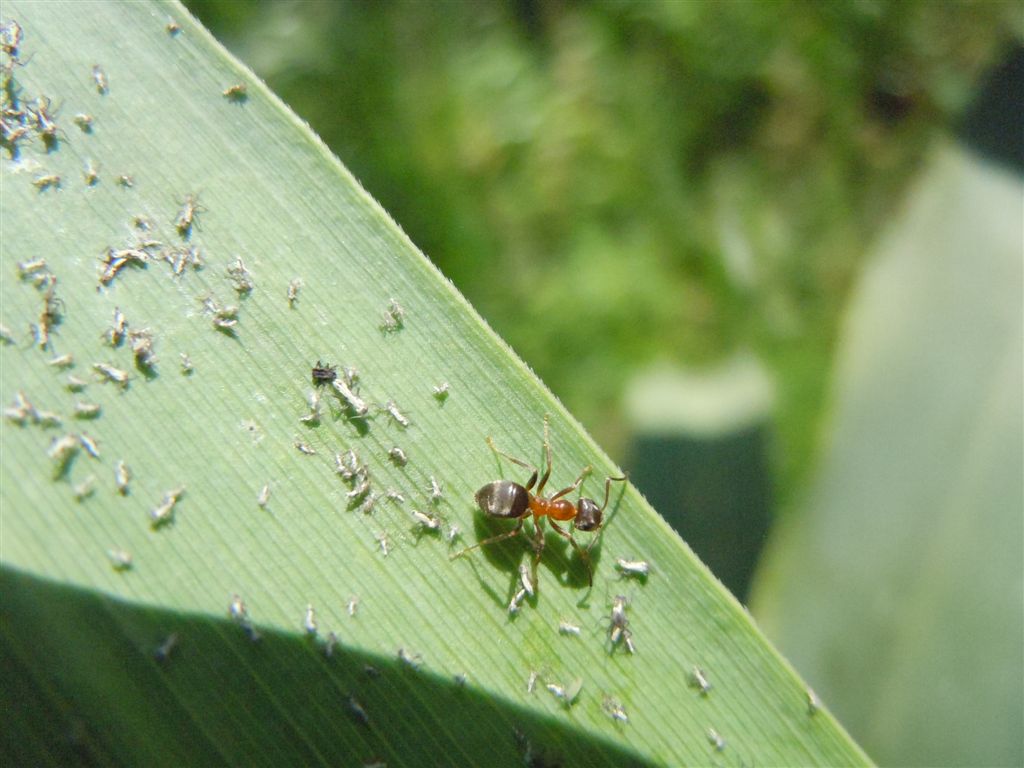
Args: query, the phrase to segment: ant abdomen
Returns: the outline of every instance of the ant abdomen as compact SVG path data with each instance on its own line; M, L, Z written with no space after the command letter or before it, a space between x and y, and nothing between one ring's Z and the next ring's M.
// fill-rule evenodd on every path
M516 519L524 517L528 511L530 498L529 493L522 485L505 480L490 483L480 488L475 495L475 499L481 511L492 517L507 519Z

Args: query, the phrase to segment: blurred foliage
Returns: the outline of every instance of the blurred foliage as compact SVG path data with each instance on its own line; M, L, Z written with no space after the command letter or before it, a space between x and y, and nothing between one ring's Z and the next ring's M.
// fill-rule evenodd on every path
M742 348L753 348L777 376L780 491L784 501L810 465L840 315L866 248L883 225L934 133L960 114L979 74L1014 32L1014 3L855 2L807 3L624 2L395 3L248 3L216 0L190 3L192 11L308 121L372 193L605 446L621 455L625 443L619 396L632 370L658 358L700 365Z

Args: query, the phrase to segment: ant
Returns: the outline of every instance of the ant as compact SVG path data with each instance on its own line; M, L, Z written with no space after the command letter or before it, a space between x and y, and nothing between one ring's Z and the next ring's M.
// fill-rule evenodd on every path
M550 496L541 495L552 472L552 452L550 447L548 417L544 417L545 472L541 475L538 468L497 449L489 436L487 442L493 452L533 472L525 486L509 480L494 481L480 488L474 497L481 511L491 517L519 521L513 529L481 541L452 555L454 559L483 546L513 537L521 531L527 518L532 514L534 521L533 547L535 552L533 568L535 574L544 546L544 533L539 520L546 516L555 532L569 541L587 568L589 586L593 586L593 574L589 559L589 552L594 542L584 550L577 542L571 532L559 527L558 522L572 521L573 529L588 532L599 531L603 521L603 513L608 504L611 482L625 481L628 476L608 477L606 481L604 502L599 507L595 500L581 496L575 505L564 497L576 490L591 471L588 465L571 485Z

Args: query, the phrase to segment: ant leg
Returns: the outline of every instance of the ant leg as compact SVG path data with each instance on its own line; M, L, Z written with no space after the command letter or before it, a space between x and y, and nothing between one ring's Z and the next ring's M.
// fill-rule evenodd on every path
M588 464L581 473L579 477L575 480L573 484L550 497L551 501L558 499L576 490L587 476L591 473L592 469Z
M585 550L580 546L571 533L558 526L556 522L552 520L551 524L554 530L560 535L569 540L569 541L586 567L588 572L588 582L589 586L593 587L593 573L589 556L589 547Z
M528 492L532 489L537 479L539 471L535 466L510 455L500 450L496 447L492 438L489 436L485 439L493 452L522 467L532 470L531 478L525 487Z
M540 480L537 490L537 494L540 495L548 480L552 471L552 454L550 446L549 431L549 417L546 413L543 420L544 426L544 447L546 459L546 469Z
M451 561L469 552L499 541L511 538L516 535L522 530L525 519L525 517L519 519L517 525L509 531L486 539L463 549L449 556Z

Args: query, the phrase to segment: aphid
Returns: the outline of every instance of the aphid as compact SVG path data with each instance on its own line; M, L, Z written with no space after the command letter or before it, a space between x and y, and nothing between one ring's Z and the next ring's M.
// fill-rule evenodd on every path
M127 329L127 322L125 316L118 307L115 306L112 325L108 329L105 335L105 339L110 346L115 347L122 345Z
M92 77L98 93L105 96L109 91L109 82L106 74L99 64L92 66Z
M356 613L360 600L357 595L350 596L346 605L347 610L349 617L354 617Z
M0 342L6 345L11 345L16 343L16 340L9 328L4 325L0 324Z
M580 636L581 632L581 628L577 626L564 619L559 621L558 632L563 635L569 635Z
M81 130L84 133L90 133L92 132L94 120L92 116L86 113L79 113L74 116L73 121Z
M41 349L46 349L49 344L49 327L47 323L44 322L37 325L35 324L29 324L33 335L34 344Z
M144 250L134 248L120 249L108 248L102 261L103 268L99 279L100 285L107 286L112 282L123 268L130 265L145 267L148 260L148 255Z
M697 666L694 666L689 675L689 683L690 687L697 689L701 695L706 697L712 688L703 670Z
M307 604L302 624L303 630L308 636L316 636L318 630L314 608L312 604Z
M257 498L257 505L262 509L266 509L269 502L271 491L270 483L266 483L261 489Z
M523 589L529 597L534 597L534 587L532 578L528 567L524 564L520 564L518 570L521 584Z
M726 743L723 737L713 728L709 727L706 733L708 741L715 749L716 751L721 752L726 748Z
M247 86L243 83L231 85L222 92L222 94L229 102L240 103L248 100Z
M337 645L339 644L339 639L334 631L330 631L326 637L323 646L323 652L326 658L331 658Z
M412 510L411 514L413 518L418 524L421 530L432 532L437 532L440 528L441 522L437 517L431 516L417 510Z
M468 676L464 673L458 673L453 676L453 681L457 687L461 688L466 686L468 682Z
M335 472L341 476L344 480L349 481L353 479L361 470L361 463L356 453L353 449L349 449L344 454L338 453L335 454Z
M107 555L111 563L113 569L120 572L130 570L133 565L133 558L130 552L122 549L111 549L107 551Z
M106 363L94 363L92 367L107 381L118 384L122 389L127 386L129 379L129 373Z
M238 321L238 314L239 308L230 304L229 306L219 308L214 315L213 324L216 329L233 333Z
M622 575L627 577L631 576L635 576L644 581L650 573L650 566L647 561L637 560L629 560L622 558L616 558L615 565Z
M298 300L299 292L303 285L303 281L297 277L289 282L287 290L287 300L290 308L294 309Z
M522 602L525 598L527 594L526 589L519 589L513 596L510 601L507 610L510 615L514 615L519 611Z
M133 176L129 174L120 174L115 178L115 183L123 189L132 189L135 185L135 181Z
M406 465L408 461L408 459L404 451L400 447L396 446L387 451L390 459L395 466L402 467Z
M173 37L177 36L181 31L181 27L174 19L169 19L165 26L165 30L167 34Z
M311 375L312 383L315 387L319 387L325 384L331 384L336 380L337 376L336 366L322 363L318 360L311 370Z
M527 518L532 515L534 523L534 572L540 560L544 545L544 531L540 524L541 517L547 517L555 532L567 539L586 566L588 574L588 582L592 587L593 575L588 552L579 546L571 532L560 527L556 521L572 521L574 530L590 532L599 530L602 524L604 510L607 506L612 481L625 481L625 477L608 477L605 484L605 499L600 508L594 500L581 496L575 505L564 497L577 489L592 469L586 467L571 485L546 498L542 494L552 471L552 454L550 446L548 420L544 418L544 445L546 465L543 475L535 466L498 450L491 439L486 440L494 452L518 465L533 470L526 486L507 480L495 481L484 486L477 491L475 498L479 508L488 516L503 519L513 519L518 521L513 529L479 542L452 555L453 559L483 546L519 535Z
M179 488L165 493L161 503L150 511L151 528L156 529L171 522L174 516L174 508L184 491L184 487Z
M75 418L88 419L96 418L101 412L101 405L97 403L75 401L74 410Z
M61 185L61 179L60 175L54 174L45 174L34 179L32 183L41 193L49 189L59 189Z
M375 536L383 556L387 557L390 551L390 540L386 532L378 532Z
M302 453L306 455L314 455L317 453L315 449L308 444L301 440L300 438L296 437L294 441L295 447Z
M53 116L49 113L50 103L49 99L44 96L40 96L35 100L34 107L29 107L29 112L35 120L35 126L36 130L42 138L43 142L47 149L51 149L55 146L59 129Z
M385 406L386 411L397 424L404 428L408 428L411 425L409 419L400 411L396 402L392 399L387 402Z
M359 723L364 726L368 726L370 722L369 717L365 710L360 703L354 696L350 695L347 699L347 705L350 715Z
M188 194L174 222L174 227L181 236L186 239L190 236L193 226L197 225L198 214L204 210L198 203L198 195Z
M79 392L87 386L87 382L74 374L68 374L66 381L66 386L69 391L75 392Z
M340 395L354 415L358 418L364 417L368 413L369 408L365 401L356 395L349 386L339 379L335 379L330 383L336 392Z
M822 703L814 690L808 687L805 692L807 703L807 711L810 716L814 716L822 707Z
M450 384L446 381L433 387L433 394L434 398L443 403L448 397L450 393Z
M461 537L461 531L460 527L456 524L451 524L448 531L446 538L449 546L453 545L457 539Z
M73 487L73 493L77 501L82 501L92 495L95 490L95 477L91 475L84 480Z
M440 484L434 476L429 476L430 487L430 499L434 504L438 504L443 498L443 492Z
M49 274L47 263L45 258L39 258L34 260L25 262L17 262L16 267L18 273L19 279L25 280L37 275L40 273Z
M420 654L410 654L403 648L399 648L397 654L399 660L405 665L413 670L417 670L424 664Z
M625 723L629 723L629 718L622 704L612 697L606 696L603 701L602 708L612 719L618 722Z
M369 677L375 679L379 678L382 674L380 670L376 667L372 665L368 664L363 664L363 672Z
M128 487L131 477L131 470L123 460L119 460L115 466L115 482L118 492L122 495L127 495L128 491Z
M405 502L405 498L403 494L396 489L391 488L386 491L385 496L388 500L393 502L397 504L402 504Z
M52 440L47 452L48 457L54 460L57 464L59 471L64 468L80 447L80 443L77 436L73 434L66 434Z
M558 699L564 703L566 707L570 707L578 697L583 685L583 679L578 677L573 680L568 687L564 687L558 684L550 683L546 685L547 690Z
M236 592L232 597L228 607L228 615L230 619L236 623L241 624L249 621L247 609L242 598Z
M384 313L381 329L386 333L399 331L404 327L405 309L396 299L391 298L387 307Z
M23 38L23 31L19 23L12 19L0 25L0 49L11 58L13 62L18 62L20 44Z
M353 488L345 495L348 499L354 502L368 493L371 486L369 471L365 466L360 466L353 478Z
M255 287L251 274L246 267L241 257L237 256L234 263L228 267L226 271L228 276L231 281L236 292L243 296L249 294Z
M625 610L628 600L622 595L614 597L610 620L609 637L613 648L621 642L632 656L636 651Z
M375 507L376 503L381 497L380 493L374 492L369 494L360 506L360 510L363 514L368 515L372 513Z
M86 159L83 165L83 178L87 186L93 187L97 184L99 179L98 174L98 166L90 159Z
M161 253L162 259L171 265L173 274L178 278L183 274L186 267L190 266L195 270L201 269L204 265L200 248L193 245L186 246L174 246L165 248Z
M168 661L171 655L177 646L179 641L179 637L177 633L172 633L154 650L154 657L158 663L164 663Z
M129 342L137 365L141 368L150 368L156 364L157 359L153 351L153 340L151 331L148 329L132 330L128 334Z
M182 374L189 375L194 371L194 367L189 355L183 352L179 354Z
M27 421L35 419L36 411L34 407L27 399L21 391L15 392L15 399L13 404L5 409L4 414L6 418L19 424L24 426Z
M46 363L53 367L62 369L74 366L74 359L72 353L66 353L51 359Z
M528 677L527 682L526 689L528 694L532 694L534 692L537 680L539 676L538 672L531 670Z
M60 426L62 422L60 415L52 411L42 410L35 410L34 419L37 424L44 427Z

